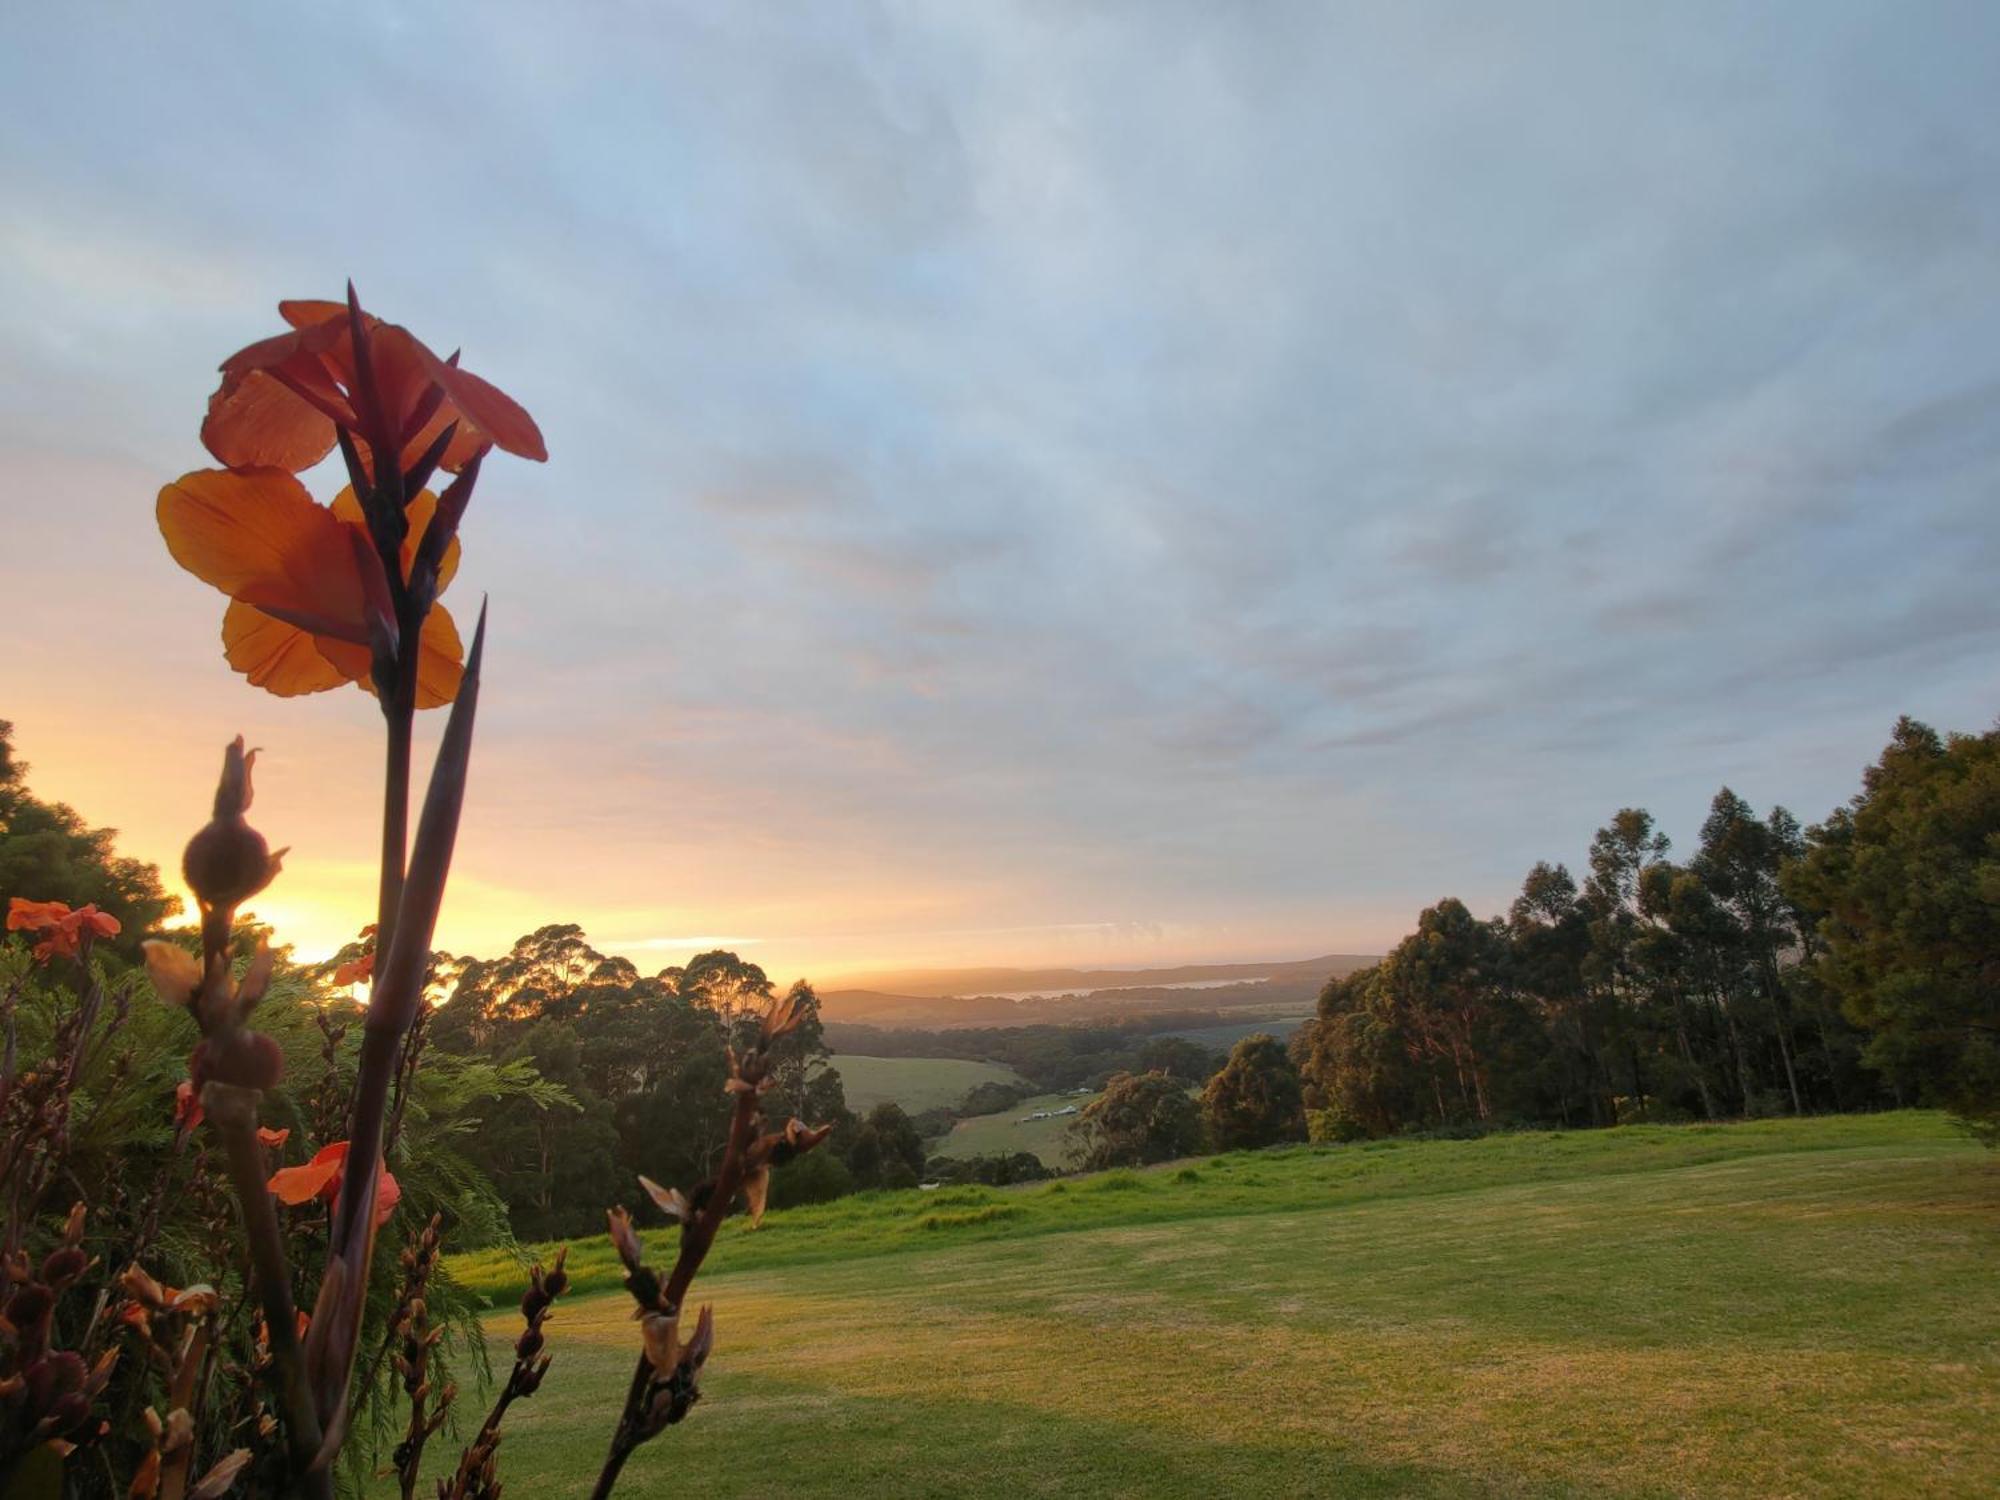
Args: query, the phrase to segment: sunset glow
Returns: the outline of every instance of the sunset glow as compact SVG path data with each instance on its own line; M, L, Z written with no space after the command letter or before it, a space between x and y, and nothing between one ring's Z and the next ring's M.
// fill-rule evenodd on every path
M1331 11L1247 38L1189 12L1166 24L942 7L887 34L844 22L779 34L745 15L601 26L502 5L478 23L362 6L310 38L177 10L123 14L84 61L17 15L0 69L20 106L0 152L14 209L0 233L0 476L10 497L3 703L34 782L171 870L231 734L261 745L259 819L295 855L258 910L305 956L329 952L369 918L379 728L373 700L351 688L284 704L246 689L218 649L219 600L172 565L151 515L160 483L204 461L193 437L218 355L268 331L278 298L335 295L349 273L384 315L443 328L542 422L550 462L497 464L482 484L452 607L491 597L493 679L441 944L487 954L542 923L572 920L646 967L723 943L786 975L941 963L1151 963L1382 950L1442 894L1498 908L1534 859L1561 856L1634 795L1683 838L1717 784L1820 813L1903 711L1966 726L1991 718L1992 426L1964 395L1990 380L1996 300L1980 220L1995 183L1974 122L1989 80L1952 56L1905 68L1893 21L1827 29L1806 50L1764 52L1751 89L1720 65L1757 41L1655 14L1656 44L1598 46L1591 14L1504 30L1468 14L1421 100L1396 84L1438 41L1412 20L1343 38ZM349 64L364 55L386 81L445 46L483 131L443 137L423 170L376 175L350 134ZM313 192L271 215L237 148L252 137ZM365 118L391 138L414 132L423 94L385 84ZM1820 87L1840 67L1882 71L1860 122ZM167 32L187 64L169 83L146 64ZM1287 59L1346 58L1337 88Z

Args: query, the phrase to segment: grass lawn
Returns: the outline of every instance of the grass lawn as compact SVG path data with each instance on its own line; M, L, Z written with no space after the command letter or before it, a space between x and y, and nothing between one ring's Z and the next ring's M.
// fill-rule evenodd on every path
M830 1060L841 1077L847 1105L855 1113L865 1113L879 1103L894 1102L910 1113L956 1103L972 1088L986 1082L1018 1084L1024 1081L1012 1069L993 1063L947 1058L890 1058L840 1054Z
M1004 1111L960 1120L946 1136L928 1146L932 1154L963 1158L979 1155L1009 1155L1022 1151L1033 1153L1052 1169L1062 1170L1068 1166L1066 1132L1076 1115L1036 1121L1024 1118L1031 1114L1087 1104L1091 1095L1053 1094L1033 1097Z
M1277 1151L1008 1190L873 1195L771 1217L762 1231L725 1233L698 1292L715 1305L719 1339L695 1413L632 1460L620 1493L777 1496L2000 1495L2000 1164L1929 1115L1907 1115ZM566 1298L549 1330L557 1362L540 1394L517 1407L500 1452L510 1493L586 1495L636 1351L629 1302L620 1295ZM500 1288L505 1268L490 1256L454 1262L463 1279ZM604 1285L599 1249L581 1245L583 1280ZM495 1342L512 1339L515 1315L493 1314Z

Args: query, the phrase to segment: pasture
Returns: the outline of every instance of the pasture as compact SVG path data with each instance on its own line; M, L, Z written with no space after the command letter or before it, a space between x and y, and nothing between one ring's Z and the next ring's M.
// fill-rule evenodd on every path
M1994 1495L2000 1467L2000 1164L1930 1115L1902 1115L1276 1150L1016 1188L876 1194L772 1216L760 1232L730 1225L697 1289L716 1309L718 1339L700 1407L631 1462L624 1489L674 1493L691 1474L715 1496L1547 1496ZM510 1493L586 1495L637 1345L626 1297L588 1295L616 1281L601 1241L577 1247L578 1286L549 1328L556 1363L540 1394L515 1408L501 1452ZM502 1256L454 1260L459 1277L508 1301L518 1284ZM518 1320L505 1310L489 1316L497 1361Z
M1047 1166L1059 1170L1067 1168L1067 1130L1077 1117L1072 1115L1033 1121L1025 1117L1089 1103L1090 1094L1050 1094L1032 1097L1009 1109L958 1121L946 1136L928 1145L932 1154L962 1158L1029 1151Z
M910 1058L839 1054L830 1060L840 1075L848 1108L861 1115L882 1102L894 1102L910 1113L957 1103L970 1089L987 1082L1017 1084L1024 1081L1011 1068L987 1062L945 1058Z

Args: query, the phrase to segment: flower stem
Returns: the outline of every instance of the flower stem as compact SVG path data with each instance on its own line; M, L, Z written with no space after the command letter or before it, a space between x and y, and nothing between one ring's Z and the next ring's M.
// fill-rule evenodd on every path
M615 1440L591 1494L591 1500L605 1500L612 1494L626 1461L632 1449Z
M414 682L406 694L402 678L413 676L407 668L399 671L393 695L385 698L386 744L381 858L375 950L379 964L389 951L395 920L401 901L406 869L414 708Z
M205 1088L209 1122L223 1141L232 1185L240 1205L272 1357L272 1379L282 1412L294 1477L302 1493L317 1500L333 1500L331 1470L312 1467L324 1438L306 1376L289 1271L281 1233L265 1180L265 1164L256 1135L256 1091L211 1081Z

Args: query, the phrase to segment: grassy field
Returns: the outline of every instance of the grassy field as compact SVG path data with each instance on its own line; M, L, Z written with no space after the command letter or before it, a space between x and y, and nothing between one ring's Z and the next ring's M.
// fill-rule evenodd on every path
M1277 1151L1015 1189L872 1195L771 1217L761 1232L725 1232L699 1289L715 1305L719 1340L700 1408L631 1463L621 1494L669 1493L690 1473L716 1496L1971 1496L2000 1493L2000 1164L1929 1116L1898 1116ZM557 1362L540 1395L516 1408L501 1455L510 1493L586 1494L636 1346L623 1296L567 1298L550 1329ZM490 1257L453 1263L462 1278L513 1294L505 1263ZM582 1245L576 1264L589 1285L609 1281L601 1246ZM511 1339L515 1316L495 1313L492 1337Z
M1032 1152L1051 1168L1062 1169L1067 1166L1066 1130L1076 1116L1036 1121L1025 1120L1026 1115L1088 1103L1090 1096L1053 1094L1034 1097L1004 1111L958 1121L950 1133L930 1146L933 1154L963 1158L980 1155Z
M973 1087L988 1082L1015 1084L1023 1082L1019 1075L1003 1065L968 1060L941 1058L890 1058L842 1054L831 1059L842 1080L848 1108L862 1114L882 1102L895 1102L911 1113L958 1102Z

